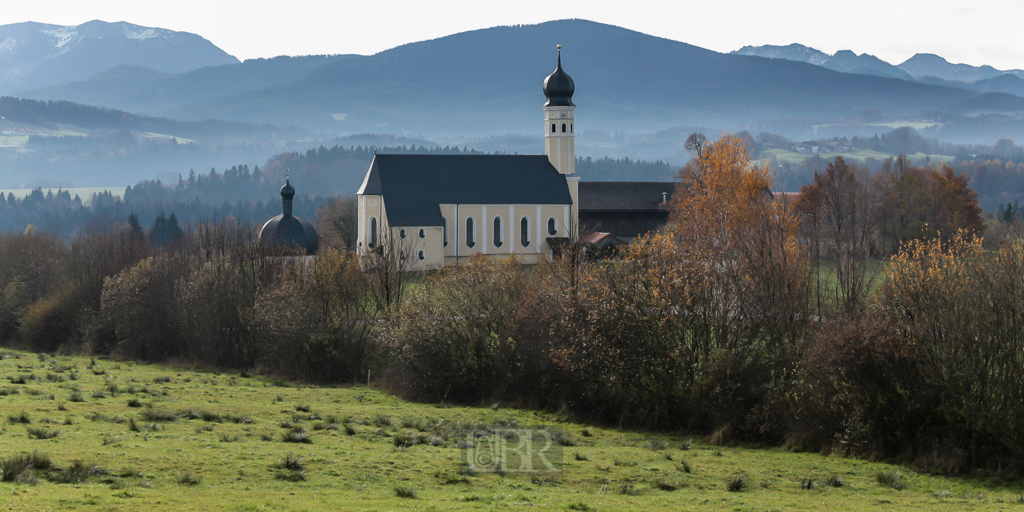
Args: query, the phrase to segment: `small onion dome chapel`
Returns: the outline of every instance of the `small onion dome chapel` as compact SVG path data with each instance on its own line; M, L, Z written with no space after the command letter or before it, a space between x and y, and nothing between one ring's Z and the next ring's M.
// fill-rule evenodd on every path
M295 189L290 184L290 176L287 176L285 185L279 190L282 198L282 214L267 221L260 230L259 239L265 242L303 249L306 256L316 254L319 245L317 232L311 224L292 214L292 202L295 195Z
M556 70L544 80L543 128L545 136L545 155L375 155L357 195L358 215L357 254L364 256L374 251L396 251L404 258L411 258L411 268L427 269L453 265L466 258L477 255L498 258L516 255L525 263L534 263L577 230L579 176L575 174L573 80L561 67L560 46Z

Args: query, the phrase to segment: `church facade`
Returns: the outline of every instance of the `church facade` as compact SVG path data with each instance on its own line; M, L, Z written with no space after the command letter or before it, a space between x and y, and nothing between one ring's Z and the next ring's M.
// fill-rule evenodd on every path
M552 252L552 248L578 232L580 178L575 172L574 82L560 65L560 45L557 69L543 81L543 89L546 99L543 108L545 155L375 155L357 195L358 221L357 255L368 256L375 251L395 253L409 263L410 268L426 270L456 264L463 259L479 255L498 258L516 255L525 263L533 263Z

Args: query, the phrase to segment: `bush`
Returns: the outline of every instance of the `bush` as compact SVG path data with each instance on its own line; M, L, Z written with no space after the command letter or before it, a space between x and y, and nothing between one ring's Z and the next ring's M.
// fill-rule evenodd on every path
M80 320L85 303L79 288L68 285L57 290L52 294L42 298L29 305L21 319L20 332L21 340L34 351L53 352L66 343L77 343L80 339Z
M123 357L152 361L162 361L172 357L186 356L186 351L175 325L174 301L168 299L175 296L175 284L186 272L185 262L181 257L164 255L143 260L133 267L106 280L102 291L101 312L104 320L113 326L117 342L117 354Z
M885 456L895 455L908 446L927 440L929 429L946 424L935 409L938 405L937 390L925 382L924 369L919 360L917 349L905 328L876 313L870 316L828 325L819 332L805 352L800 382L795 389L796 405L789 426L792 438L806 451L826 450L860 455L877 454Z
M287 269L280 282L260 295L252 311L263 351L260 364L279 373L317 382L365 382L373 351L373 332L378 323L374 319L376 314L367 298L368 281L355 258L332 250L320 252L314 265L308 268L292 267Z
M466 403L501 400L523 401L539 394L551 377L541 369L550 369L551 362L545 349L536 345L541 330L530 306L535 304L528 277L517 260L488 261L481 258L474 258L455 267L448 267L429 277L408 296L385 336L387 345L396 362L387 380L405 397L425 401L456 401Z

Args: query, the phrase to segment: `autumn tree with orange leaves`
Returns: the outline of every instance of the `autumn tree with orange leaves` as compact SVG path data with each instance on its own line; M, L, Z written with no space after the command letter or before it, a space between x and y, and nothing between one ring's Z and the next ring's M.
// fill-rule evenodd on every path
M722 429L746 436L773 435L777 422L750 412L770 410L759 406L780 389L776 386L796 358L796 348L806 326L807 270L796 240L797 221L770 194L772 178L767 166L753 162L739 138L727 135L714 142L693 136L694 160L680 173L682 180L672 208L671 221L664 232L635 240L622 263L595 269L581 287L576 315L561 315L562 324L555 329L565 344L554 353L558 364L572 375L580 392L579 406L623 423L701 430Z

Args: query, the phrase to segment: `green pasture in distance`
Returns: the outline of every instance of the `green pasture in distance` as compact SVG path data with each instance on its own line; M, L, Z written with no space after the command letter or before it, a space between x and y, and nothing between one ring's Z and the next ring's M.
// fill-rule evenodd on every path
M87 205L91 202L93 194L100 194L108 191L115 196L123 196L125 191L126 187L83 187L61 188L42 188L44 195L51 191L55 194L60 190L67 190L73 199L76 194L82 199L83 204ZM27 188L21 188L17 189L0 189L0 193L5 195L12 194L18 198L23 198L29 195L33 189Z
M802 153L784 149L774 149L761 152L761 160L768 160L773 156L781 163L799 164L818 155L827 162L833 159L837 156L841 156L849 162L871 158L882 160L896 157L892 154L865 149L846 152L828 153ZM923 153L907 154L911 160L923 160L926 156L933 162L951 162L955 157L944 155L927 155Z
M1004 510L1020 508L1021 482L979 478L949 478L917 473L905 467L839 456L709 444L700 438L587 426L557 413L492 407L479 408L406 402L375 388L306 386L271 378L74 356L46 356L4 349L0 353L0 464L13 469L0 485L3 508L15 510L194 511L219 510L482 510L505 509L559 510ZM563 429L562 472L554 474L462 473L461 428L467 425L544 426ZM18 461L30 461L41 469L18 469Z
M0 119L0 147L13 147L24 148L28 140L29 135L15 134L2 134L3 131L27 130L39 134L45 134L51 136L86 136L91 130L70 125L59 124L55 127L50 127L10 121L6 119ZM195 140L159 133L139 131L130 131L136 136L142 138L176 139L179 144L195 143ZM111 130L107 130L102 133L107 133Z
M931 121L918 122L908 121L899 122L877 123L873 123L868 126L876 126L894 129L904 127L909 127L915 130L920 130L932 127L942 123Z
M903 127L910 127L917 131L942 124L935 121L893 121L895 122L877 123L870 123L863 126L869 126L882 127L892 129ZM840 126L842 125L826 124L820 125L812 125L813 132L816 133L820 130L835 126Z

